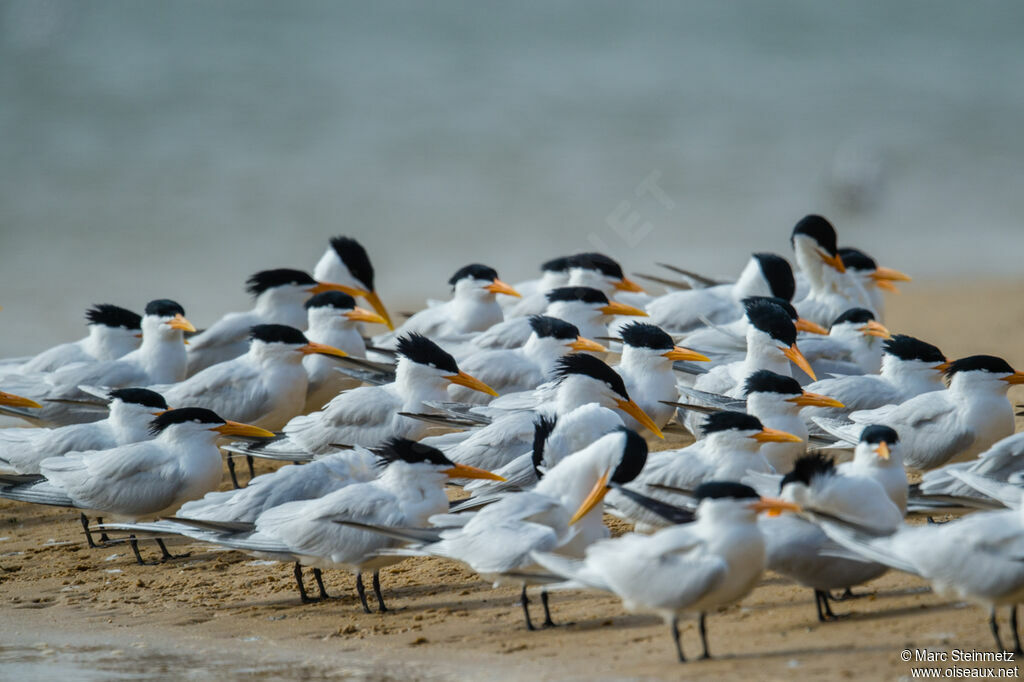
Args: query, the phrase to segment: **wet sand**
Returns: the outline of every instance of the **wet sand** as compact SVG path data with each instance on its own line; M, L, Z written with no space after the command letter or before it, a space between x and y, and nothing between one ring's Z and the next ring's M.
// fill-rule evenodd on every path
M173 679L187 674L193 678L300 679L578 679L712 677L725 680L772 679L894 679L910 675L911 664L899 660L902 649L991 649L987 615L980 608L938 597L919 579L892 572L857 591L866 596L834 606L844 617L838 623L818 624L811 591L769 573L743 603L708 617L709 641L715 660L677 665L667 628L654 616L625 614L617 598L577 591L554 594L551 601L557 628L526 633L514 588L493 589L458 563L432 559L412 559L381 572L389 613L363 615L355 595L353 577L341 572L324 573L333 600L301 606L295 591L291 565L265 563L243 554L194 545L173 547L193 554L158 566L136 566L126 545L88 550L75 512L2 501L0 505L0 615L5 623L0 672L26 679L60 678L73 669L79 679ZM894 332L911 333L940 346L950 357L983 352L1001 355L1020 368L1024 366L1024 283L994 282L955 289L912 283L904 295L889 297L887 323ZM694 621L683 629L684 649L695 659L701 651ZM1010 397L1024 403L1024 392L1016 388ZM143 544L143 552L155 559L152 546Z

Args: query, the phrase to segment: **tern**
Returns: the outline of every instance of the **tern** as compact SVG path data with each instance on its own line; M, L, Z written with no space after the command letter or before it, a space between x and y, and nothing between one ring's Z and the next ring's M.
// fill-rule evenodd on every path
M541 277L516 283L512 287L521 294L521 298L508 298L498 299L506 319L544 313L547 303L546 293L554 289L567 286L569 281L569 266L570 256L561 256L544 262L541 266Z
M384 348L393 348L399 336L410 333L417 333L441 340L487 329L503 321L503 313L496 300L497 293L519 298L519 293L509 285L499 279L496 271L488 265L471 264L459 269L448 281L454 291L450 300L433 305L413 315L393 332L374 337L374 345Z
M822 325L828 324L848 309L856 307L870 307L870 300L857 279L846 276L846 268L837 250L835 229L828 220L818 215L808 215L799 221L792 231L791 242L797 262L802 273L807 279L809 290L806 298L796 301L795 305L801 316Z
M128 388L109 391L109 415L106 419L84 424L75 424L57 428L12 428L0 429L0 466L7 468L18 474L38 474L40 464L45 458L63 455L73 451L104 450L145 440L150 438L149 427L153 418L168 409L166 401L159 393L141 388Z
M830 326L828 336L813 336L806 339L801 348L817 375L841 374L846 375L877 374L881 367L883 340L891 338L891 334L887 328L875 320L875 314L864 308L851 308L835 319Z
M814 421L842 443L855 444L864 426L870 424L885 424L895 429L900 436L906 466L921 470L933 469L955 458L964 460L972 459L1001 439L1013 433L1015 417L1006 393L1010 386L1024 383L1024 373L1017 372L1003 359L986 355L975 355L952 362L945 372L950 385L947 390L924 393L899 404L849 414L850 423L816 416Z
M855 411L875 409L887 405L895 405L921 394L945 389L942 376L948 365L945 357L937 347L912 337L904 335L895 335L882 342L881 372L877 374L829 377L808 385L807 389L834 397L842 403L842 407L822 406L805 410L802 414L806 420L815 417L841 417Z
M501 394L530 390L539 386L553 369L559 358L572 352L606 352L606 348L595 341L582 337L575 325L549 316L533 315L528 318L532 332L526 343L520 348L506 348L478 351L460 360L460 366L489 385ZM483 403L490 399L485 395L462 386L454 385L448 388L452 400L467 403Z
M307 312L303 304L313 295L328 291L335 291L347 288L335 284L319 282L303 271L291 269L274 269L256 272L246 281L246 290L254 299L254 305L251 311L229 313L200 333L191 338L188 353L188 376L192 375L216 364L236 358L246 353L249 347L249 330L258 324L282 324L304 330L307 325Z
M264 446L237 444L232 447L231 452L289 460L308 459L309 455L330 453L340 447L360 445L370 447L396 437L416 439L422 437L428 426L422 421L404 416L399 412L420 413L431 409L425 404L428 400L441 402L447 400L447 386L453 383L494 395L495 391L479 380L460 369L454 358L432 341L419 334L409 333L398 338L397 348L399 356L394 383L377 386L364 386L341 393L319 411L292 419L283 428L283 436Z
M879 577L889 569L887 565L835 556L827 552L838 547L819 527L807 519L790 515L760 518L759 525L765 538L766 550L766 567L813 589L818 620L824 622L837 619L830 605L830 590L846 590ZM903 515L874 478L837 471L831 459L819 454L801 457L778 485L783 499L796 503L806 511L840 519L880 535L894 532L902 523ZM887 457L889 445L880 440L876 458Z
M360 322L384 324L384 319L378 314L356 306L354 298L342 292L330 291L313 296L306 303L308 325L306 336L311 342L343 351L348 356L360 358L366 356L366 346L360 331ZM308 377L308 386L305 405L301 412L306 413L321 409L330 400L342 391L358 386L358 382L339 373L337 363L330 354L312 353L305 356L302 362Z
M924 473L921 480L918 491L925 496L948 498L965 498L983 499L989 495L979 489L979 483L987 483L996 486L1007 483L1011 478L1015 483L1015 487L1019 489L1020 475L1024 468L1024 431L1005 437L980 454L977 459L965 462L953 462ZM972 476L971 482L965 482L962 474Z
M185 407L164 412L150 421L153 439L96 451L72 452L59 457L47 458L40 463L40 472L46 479L0 488L0 497L22 501L77 509L99 515L131 520L172 513L187 501L199 498L218 487L222 476L222 461L216 440L223 436L272 437L273 433L253 426L224 420L215 413L204 408ZM132 546L137 562L143 563L134 540ZM160 542L165 559L169 554Z
M861 250L850 247L840 247L838 252L848 273L855 277L859 280L859 285L867 294L872 308L880 318L884 318L885 305L883 292L899 293L894 282L911 282L911 277L899 271L883 266L878 266L876 261L870 256Z
M704 438L685 448L651 453L646 467L630 488L650 498L676 504L685 500L679 494L690 495L703 483L718 480L739 480L750 471L767 473L773 471L761 452L761 445L768 443L802 442L796 435L764 427L757 418L747 414L734 412L720 412L706 416L703 427ZM613 491L609 497L612 513L647 529L665 525L665 520L620 491Z
M765 545L756 520L759 512L799 511L798 505L782 500L762 498L749 486L730 482L707 482L694 491L698 502L695 522L664 529L652 535L631 533L619 538L597 542L588 549L584 559L576 560L549 553L534 552L532 556L541 566L567 581L560 587L597 589L618 595L629 612L656 612L670 625L678 660L686 662L677 625L683 614L698 614L704 659L710 658L706 629L706 614L738 601L753 590L764 570Z
M314 268L313 274L319 281L336 283L341 291L355 297L364 298L383 321L390 331L394 329L391 319L374 286L375 272L365 248L355 239L347 236L338 236L331 239L328 247Z
M375 451L384 470L373 480L352 483L318 498L283 503L261 513L255 520L251 531L216 537L218 544L319 568L345 568L356 574L356 585L363 611L370 614L362 579L362 572L373 571L373 586L380 612L387 611L380 588L379 569L401 561L402 556L384 555L382 551L399 543L380 534L339 523L348 522L385 527L414 528L425 526L429 517L447 511L448 503L444 490L445 482L451 478L472 479L499 479L492 473L452 462L436 449L405 439L389 440Z
M665 427L675 413L675 408L665 402L677 401L679 395L673 361L710 362L709 358L699 353L676 345L671 336L655 325L635 321L627 324L618 331L622 341L621 359L615 369L621 376L630 395L636 396L637 403L659 428ZM645 427L632 417L625 415L624 425L641 432Z
M791 376L790 362L814 378L814 371L797 345L797 330L786 310L773 302L764 300L756 300L747 305L746 317L748 321L746 354L743 360L716 366L706 374L699 376L693 386L700 390L736 397L741 395L743 383L749 375L761 369L767 369L785 376Z
M178 383L150 387L162 394L172 404L206 408L231 418L270 430L279 430L291 419L302 412L306 402L308 379L302 360L312 354L344 358L347 354L336 348L308 341L302 332L292 327L276 324L260 324L252 327L249 332L250 346L245 354L209 367Z
M73 423L95 421L106 416L106 409L96 409L95 405L77 405L62 401L95 398L78 387L85 386L101 386L107 389L177 382L185 377L186 365L186 349L183 332L196 330L185 317L183 308L174 301L163 299L148 302L142 321L142 342L139 348L114 361L69 365L49 374L13 375L4 379L4 385L38 401L47 401L41 409L29 413L22 410L12 414L34 424L44 426L61 426Z
M27 374L38 372L51 372L73 363L105 362L115 360L139 347L141 340L141 316L129 310L110 304L97 304L87 309L86 316L89 334L80 340L57 345L29 358L0 361L0 375L13 372Z

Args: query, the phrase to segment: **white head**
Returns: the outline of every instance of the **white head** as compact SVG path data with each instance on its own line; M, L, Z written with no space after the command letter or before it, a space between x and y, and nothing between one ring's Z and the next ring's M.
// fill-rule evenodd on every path
M160 394L144 388L124 388L111 391L108 395L110 400L109 407L110 414L109 419L116 424L134 427L139 427L147 425L152 421L153 417L158 416L168 409L166 402Z
M384 469L381 477L393 484L397 484L406 492L411 492L411 488L435 487L443 495L442 485L449 479L480 479L504 481L502 477L482 469L452 462L439 449L404 438L393 438L372 451L378 458L378 465Z
M707 446L726 456L741 454L753 455L759 453L762 445L768 443L799 443L803 440L795 435L782 431L765 427L758 418L746 413L726 411L709 414L702 425L702 429Z
M887 327L876 321L874 312L864 308L852 308L847 310L832 322L829 333L830 338L836 339L848 347L860 352L879 351L883 340L892 337Z
M795 293L795 281L792 268L788 262L780 256L770 253L754 253L741 273L733 288L733 298L738 301L749 296L767 296L780 298L787 301L791 301Z
M697 518L704 522L719 522L752 524L756 522L757 515L764 511L775 514L787 511L800 512L800 507L794 503L778 499L760 497L754 489L744 484L726 481L714 481L701 484L694 492L697 503Z
M885 468L903 466L902 452L898 434L894 429L883 425L870 425L863 430L859 441L854 452L854 462L862 466Z
M498 395L494 390L481 381L460 370L454 358L432 341L420 334L411 333L398 338L396 349L399 355L396 371L396 383L408 390L415 390L421 386L443 392L449 384L456 384L494 396Z
M799 221L792 231L791 242L797 262L814 289L820 289L837 281L836 275L845 273L845 267L838 253L835 229L828 220L818 215L808 215Z
M328 291L316 295L306 301L305 306L307 313L308 329L311 335L316 337L326 336L330 330L358 330L358 323L363 322L385 324L385 320L379 315L366 309L356 306L355 300L348 294L338 291Z
M796 346L797 328L793 321L796 312L791 310L792 306L784 307L772 299L753 297L744 300L747 323L747 359L759 364L761 359L770 362L780 362L784 358L795 364L814 380L815 376L810 364Z
M339 236L331 239L328 247L314 269L314 277L321 281L337 283L348 288L340 290L352 296L364 298L381 318L389 329L393 329L389 315L375 289L374 282L374 269L366 251L359 242L352 238L344 236Z
M701 354L676 345L670 335L655 325L637 321L627 324L619 330L623 344L621 356L621 364L639 369L646 368L652 371L670 371L673 361L686 361L709 362L709 358Z
M574 325L559 319L543 315L534 315L529 318L532 333L523 347L524 354L540 362L552 362L558 358L572 352L604 352L608 350L599 343L580 336L578 328Z
M950 391L958 392L991 392L1005 394L1011 385L1024 384L1024 373L1017 372L1003 359L987 355L976 355L951 362L946 371Z
M558 414L565 414L576 408L589 403L597 403L610 409L618 409L630 416L660 438L664 437L655 423L629 396L621 376L601 360L591 355L577 353L568 355L558 360L552 378L557 383L555 399Z
M941 381L943 374L949 365L943 353L935 346L910 336L897 334L884 341L881 371L883 375L888 376L898 381L905 378L923 378L929 381Z
M618 262L601 253L589 252L577 254L568 258L569 274L568 286L592 287L601 291L610 296L617 291L640 292L645 291L639 285L625 277L622 269Z
M249 438L272 438L275 434L262 428L223 419L211 410L194 407L185 407L166 411L150 421L150 431L153 436L163 441L171 443L181 443L186 442L195 446L205 445L213 447L220 436L233 436Z
M744 395L746 396L748 413L763 419L773 416L796 415L804 407L816 407L839 408L845 407L842 403L826 396L804 391L795 379L766 370L759 370L748 377L744 384Z
M111 304L97 304L87 310L86 317L89 327L90 340L97 345L95 350L100 353L99 359L104 360L114 359L138 347L141 342L141 316L133 312Z
M483 302L494 303L496 294L504 294L517 297L521 296L512 287L499 279L496 271L491 267L480 264L471 264L461 268L447 281L453 288L453 298L458 299L465 299Z
M549 316L572 321L578 324L608 324L614 316L622 315L646 317L648 313L635 307L616 302L611 302L603 292L595 288L571 286L554 289L546 294L548 305L544 314Z
M299 364L306 355L316 354L340 357L347 357L346 353L340 350L324 344L309 342L301 331L285 325L269 324L253 326L250 330L250 342L248 356L262 365L281 363L290 364Z
M168 299L159 299L151 301L147 304L141 324L143 337L143 344L170 342L178 344L184 347L184 332L196 332L195 327L185 318L182 306L176 302Z

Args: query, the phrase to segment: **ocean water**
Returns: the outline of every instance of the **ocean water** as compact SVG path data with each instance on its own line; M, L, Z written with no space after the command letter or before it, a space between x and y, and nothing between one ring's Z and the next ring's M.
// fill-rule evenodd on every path
M531 276L540 260L567 252L599 248L619 258L629 271L652 271L654 261L667 261L721 276L736 273L752 250L788 251L788 230L806 212L823 212L835 221L843 244L861 246L887 264L924 279L1019 275L1024 241L1024 5L1016 0L869 2L682 3L656 2L339 2L63 0L0 0L0 354L24 353L81 333L83 309L104 300L138 309L151 297L177 298L199 327L246 305L245 276L265 267L312 267L331 234L354 234L371 250L383 299L398 308L447 293L446 277L469 260L492 264L508 282Z

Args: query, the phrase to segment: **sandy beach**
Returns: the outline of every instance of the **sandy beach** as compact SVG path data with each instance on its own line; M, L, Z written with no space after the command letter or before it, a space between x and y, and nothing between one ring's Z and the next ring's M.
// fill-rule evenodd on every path
M987 617L978 607L939 598L919 579L892 572L857 591L867 596L836 605L843 619L830 625L816 622L812 592L770 573L743 603L709 617L709 641L715 660L676 664L667 628L654 616L626 614L615 598L594 593L566 592L552 596L553 615L561 627L526 633L514 589L493 589L460 564L434 559L413 559L381 572L389 614L362 614L355 596L353 577L336 571L324 574L331 601L301 606L295 592L291 566L260 561L243 554L194 545L175 548L192 554L159 566L136 566L126 545L88 550L75 512L0 502L0 612L5 623L0 662L6 678L45 679L75 671L77 679L265 678L312 679L677 679L682 676L728 680L769 679L896 679L910 676L913 664L900 660L902 649L991 649ZM997 354L1024 369L1024 282L1006 280L954 287L915 282L888 300L887 325L895 332L912 334L939 345L950 358L977 353ZM695 658L700 653L696 625L690 621L683 632L684 648ZM1010 398L1024 403L1024 392L1016 388Z

